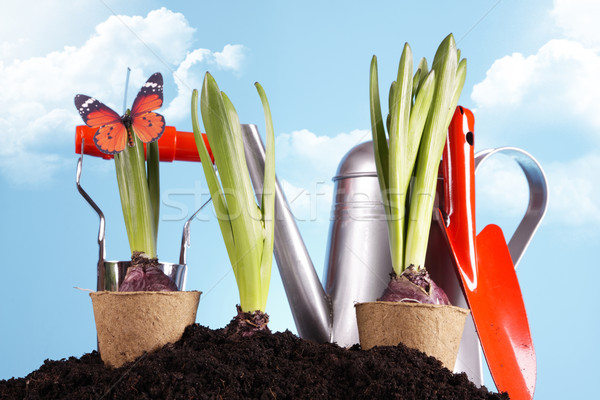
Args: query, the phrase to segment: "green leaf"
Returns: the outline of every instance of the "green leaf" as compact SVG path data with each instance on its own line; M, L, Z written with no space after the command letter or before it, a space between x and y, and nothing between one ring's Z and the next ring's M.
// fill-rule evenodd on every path
M388 95L388 110L390 114L391 112L391 111L394 106L395 98L395 94L397 85L397 81L393 81L390 86L390 89Z
M466 78L467 67L467 63L466 59L462 59L459 64L457 70L454 91L451 102L450 110L453 110L457 107L459 100ZM448 117L446 123L449 127L454 112L449 112Z
M233 104L225 92L221 92L221 94L231 129L232 136L230 144L232 145L235 156L235 160L229 160L229 162L235 162L235 167L237 172L244 177L240 177L240 182L245 184L240 186L243 190L244 196L242 200L244 207L250 218L256 221L262 220L260 210L255 205L255 198L252 188L246 161L241 126L237 112ZM251 226L254 228L256 237L260 237L263 233L260 225L255 223Z
M372 58L370 82L371 121L376 163L382 197L388 218L388 228L393 269L397 275L411 265L422 269L427 246L439 166L449 124L457 104L466 76L466 60L459 61L459 55L452 35L447 35L438 48L430 71L425 58L420 59L416 73L412 75L412 55L409 45L405 44L400 61L397 78L390 87L388 120L389 146L382 146L386 139L380 114L376 59ZM408 218L404 217L408 208Z
M439 46L433 61L432 69L435 73L435 86L432 102L425 125L417 159L415 180L410 199L410 209L407 229L405 263L407 267L413 264L417 269L423 268L427 246L439 166L447 134L448 124L456 106L453 106L453 100L456 96L457 70L458 65L456 46L452 35L448 35Z
M422 57L419 62L418 66L416 67L421 71L420 78L419 87L421 86L423 82L427 77L429 73L428 65L427 61L425 57Z
M393 91L393 99L390 112L391 116L389 139L389 178L388 185L382 193L382 197L387 196L390 212L388 219L390 239L390 247L394 271L398 274L402 271L403 265L406 197L410 180L410 176L412 168L407 165L407 149L411 103L412 105L413 61L411 48L406 42L400 59L395 87Z
M147 177L151 208L152 210L154 238L155 243L157 243L158 230L160 213L160 185L159 162L160 162L158 141L154 141L146 144L147 151L146 159L147 173Z
M377 58L373 56L370 69L370 108L371 122L376 168L378 172L379 183L381 188L388 188L389 163L388 144L383 123L380 102L378 78L377 65ZM386 215L390 214L388 201L384 201L384 205L386 209ZM393 84L390 89L393 93ZM391 99L393 94L389 95Z
M156 237L154 229L154 219L146 175L143 142L134 134L134 147L127 146L123 151L115 155L116 172L123 214L130 246L131 252L138 251L144 252L150 257L156 257Z
M255 85L261 100L264 112L266 131L265 167L263 183L263 192L261 198L262 221L264 228L264 244L260 268L261 274L262 288L265 304L262 309L266 306L266 300L270 282L274 243L275 215L275 192L276 188L275 171L275 144L273 124L270 108L266 94L260 84L256 81Z
M220 187L216 174L202 165L212 194L219 199L215 206L226 213L220 225L237 282L240 295L240 305L243 311L251 312L257 310L265 310L268 282L264 282L264 277L270 279L270 263L264 270L260 267L267 264L264 244L271 247L270 253L272 259L272 244L266 243L265 228L265 210L261 211L257 206L245 159L241 130L237 113L228 97L220 91L213 77L207 72L204 81L201 95L200 108L203 122L219 173ZM197 110L193 117L196 140L202 158L208 156L198 132ZM193 107L197 107L197 93L192 99ZM274 167L269 161L269 175ZM270 142L270 147L275 146Z
M413 77L413 81L412 98L414 99L416 96L417 92L418 92L421 80L421 75L422 71L419 69L417 69Z
M394 100L395 102L396 81L393 81L390 86L389 92L388 95L388 113L386 119L386 127L388 134L386 137L386 142L389 138L389 134L392 130L391 125L392 114L391 116ZM386 177L389 177L389 171L386 171ZM389 142L388 144L388 151L389 149ZM385 182L388 182L387 178Z
M424 128L433 97L435 86L435 71L432 70L423 82L421 87L417 94L416 98L411 111L407 144L407 155L406 164L408 169L410 169L409 175L412 176L413 171Z
M228 254L233 254L235 245L231 223L228 218L229 214L221 186L214 168L211 159L208 149L202 137L198 116L198 91L193 89L192 96L192 108L191 112L192 118L192 125L196 144L200 157L202 166L217 217L218 222L222 233Z

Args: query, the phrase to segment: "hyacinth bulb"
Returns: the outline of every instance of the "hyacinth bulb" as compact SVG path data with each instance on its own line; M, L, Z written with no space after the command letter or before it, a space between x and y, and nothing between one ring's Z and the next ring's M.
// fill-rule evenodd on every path
M128 269L124 280L119 287L119 292L148 291L177 291L177 287L171 278L170 278L160 270L157 258L148 258L144 253L138 252L133 252L131 265Z
M393 275L382 296L377 301L404 302L416 302L426 304L430 304L451 305L446 294L430 277L428 273L424 268L417 270L411 266L404 271L400 276Z

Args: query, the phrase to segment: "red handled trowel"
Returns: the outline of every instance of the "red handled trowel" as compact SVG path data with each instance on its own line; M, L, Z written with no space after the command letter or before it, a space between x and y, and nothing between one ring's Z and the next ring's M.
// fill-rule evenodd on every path
M536 358L523 299L511 255L501 229L496 225L487 225L477 236L475 220L475 168L473 144L474 140L474 118L471 110L458 106L451 122L443 160L444 192L443 221L454 263L457 268L459 277L490 371L498 390L508 392L511 399L533 399L536 380Z

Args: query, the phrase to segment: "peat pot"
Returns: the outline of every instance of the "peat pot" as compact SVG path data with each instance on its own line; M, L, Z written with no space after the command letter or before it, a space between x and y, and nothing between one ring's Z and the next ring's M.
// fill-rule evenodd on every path
M151 352L180 339L186 327L194 323L201 293L197 291L149 292L126 292L101 291L90 293L92 301L98 339L98 348L102 359L107 366L117 368L126 363L134 360L146 352Z
M151 352L160 348L166 344L175 342L180 339L186 327L194 323L201 292L195 291L184 291L187 265L184 257L183 264L159 263L159 267L175 284L178 290L171 292L162 291L118 292L119 287L125 278L127 269L132 263L128 261L106 261L101 259L98 264L98 277L97 292L90 293L95 318L98 342L98 350L102 359L107 366L118 367L141 356L145 352Z
M367 350L375 346L395 346L401 342L408 347L416 349L436 358L448 369L453 370L456 360L467 315L469 314L469 310L449 305L439 305L403 302L377 302L356 303L355 307L358 326L360 344L363 349Z

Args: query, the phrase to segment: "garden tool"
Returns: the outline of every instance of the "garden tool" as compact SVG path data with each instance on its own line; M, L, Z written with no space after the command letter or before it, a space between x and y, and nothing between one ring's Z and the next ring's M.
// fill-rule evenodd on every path
M83 156L86 154L107 159L113 158L113 156L100 152L94 143L93 138L96 130L84 125L76 127L76 153L81 154L77 166L76 182L78 190L82 196L98 214L100 221L98 236L99 254L98 269L97 290L117 291L126 274L127 270L132 263L129 261L105 261L105 217L100 208L82 187L80 182L83 165ZM194 138L193 133L176 131L175 127L167 126L162 136L158 141L159 146L160 160L171 162L175 160L186 161L200 161ZM187 266L187 249L190 245L190 224L194 217L209 203L209 199L185 222L183 230L179 263L172 263L160 262L159 267L165 274L171 278L180 291L185 290L185 285ZM202 139L208 144L205 134Z
M450 126L443 160L444 200L442 220L454 263L489 367L498 390L508 392L512 399L531 399L534 395L536 375L536 359L525 308L513 262L501 229L496 225L487 225L477 236L475 221L475 161L473 149L474 139L474 116L468 109L458 106Z

